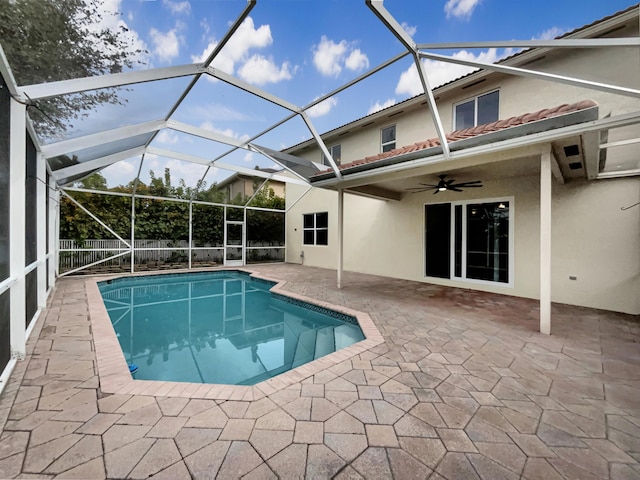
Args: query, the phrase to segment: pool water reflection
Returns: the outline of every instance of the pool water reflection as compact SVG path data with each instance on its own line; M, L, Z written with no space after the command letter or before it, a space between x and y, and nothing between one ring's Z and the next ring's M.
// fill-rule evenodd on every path
M135 379L247 385L252 385L364 339L356 320L341 314L315 311L268 292L273 283L252 279L247 273L223 271L121 278L99 283L102 296L127 362L138 366Z

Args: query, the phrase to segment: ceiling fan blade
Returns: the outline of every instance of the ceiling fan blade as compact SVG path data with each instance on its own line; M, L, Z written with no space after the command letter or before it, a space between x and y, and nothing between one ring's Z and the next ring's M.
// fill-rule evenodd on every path
M439 193L440 190L439 189L435 189L434 194L433 192L434 195Z
M455 187L457 186L452 186L454 187L450 187L447 189L453 191L457 192L461 192L464 191L458 188Z
M411 187L413 188L408 188L404 190L406 191L416 192L427 191L433 189L432 187Z
M437 188L438 185L432 184L422 183L418 183L421 185L433 188Z
M482 182L481 180L475 180L477 181L461 182L454 185L457 186L463 187L477 185L475 186L480 186Z
M473 184L469 185L465 184L455 184L454 187L465 188L479 188L484 186L481 184Z
M451 179L447 181L444 183L448 186L454 183L455 181L455 179Z

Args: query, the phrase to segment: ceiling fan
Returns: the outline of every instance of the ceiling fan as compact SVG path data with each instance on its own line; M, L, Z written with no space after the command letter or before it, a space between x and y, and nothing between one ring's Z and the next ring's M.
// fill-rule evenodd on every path
M480 180L465 182L455 183L455 179L445 180L447 176L446 174L439 175L440 181L436 184L432 184L420 183L421 187L416 187L405 189L413 193L434 190L434 194L448 190L458 192L462 192L464 188L478 188L483 186Z

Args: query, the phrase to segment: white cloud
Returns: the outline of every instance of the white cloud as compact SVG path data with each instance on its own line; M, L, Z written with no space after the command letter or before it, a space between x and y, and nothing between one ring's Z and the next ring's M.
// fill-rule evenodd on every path
M149 33L151 40L154 45L153 54L162 62L168 62L179 55L180 45L180 39L177 33L176 29L172 29L165 33L163 33L154 28L152 28Z
M246 134L240 134L236 132L230 128L225 129L221 129L214 126L212 122L208 121L204 121L199 127L221 135L243 141L249 140L250 136Z
M240 77L249 82L258 85L278 82L291 79L297 69L286 62L278 66L272 58L257 54L251 54L251 49L262 49L270 46L273 42L269 25L262 25L256 28L252 18L248 16L229 41L212 62L212 66L229 74L234 74L237 70ZM204 62L218 44L217 40L212 39L200 55L192 55L192 62ZM204 19L200 24L206 34L209 30L209 25Z
M247 17L213 62L212 66L230 74L235 72L236 64L248 60L249 51L253 48L265 48L273 43L270 27L269 25L262 25L256 29L252 17ZM201 55L196 55L192 56L193 62L204 62L213 50L218 45L218 41L212 39Z
M138 172L140 157L138 156L131 159L118 162L102 170L101 173L107 181L108 188L125 185L134 180Z
M410 25L406 22L402 22L401 26L402 26L405 31L412 37L414 36L417 31L417 26L412 26Z
M170 10L173 15L180 14L189 14L191 11L191 6L188 0L181 1L163 0L162 2L164 6Z
M359 71L369 67L369 60L367 56L362 53L360 49L355 49L350 53L345 62L345 66L350 70Z
M292 78L289 63L285 61L279 68L274 62L272 58L267 58L261 55L254 54L242 65L238 71L239 77L250 83L258 85L263 85L269 83L276 83L284 80L288 80Z
M470 18L475 8L482 0L448 0L444 8L447 18L454 17L467 20Z
M243 160L246 162L250 162L252 161L254 157L254 153L249 151L244 155Z
M315 118L323 116L329 113L333 107L337 105L338 101L334 97L330 97L325 100L314 106L305 111L310 117Z
M165 144L176 144L178 141L178 135L173 131L166 129L162 129L158 134L155 139L158 143Z
M247 121L252 120L252 116L242 111L233 109L224 105L216 103L199 103L196 105L189 105L187 113L192 122L197 122L198 120L205 121L211 118L215 118L218 121Z
M210 26L206 18L202 18L200 22L200 26L203 30L202 40L204 41L208 36L210 31Z
M389 107L395 104L396 100L392 98L387 100L381 104L378 100L374 105L372 105L367 113L367 115L372 114L379 111Z
M341 64L347 50L347 42L343 40L337 44L323 35L319 44L314 52L313 61L316 67L321 74L325 76L332 76L337 77L342 70Z
M313 62L319 72L324 76L337 78L345 67L348 69L355 71L361 70L369 66L369 59L360 49L354 48L345 39L337 43L323 35L322 36L320 42L315 48L313 52Z
M429 60L424 59L423 62L431 88L434 88L476 70L476 68L444 62ZM422 86L414 63L412 66L402 73L396 87L395 92L398 95L407 95L414 96L423 93ZM491 49L477 54L463 50L453 54L453 58L489 63L493 63L502 58L511 54L513 50L509 49L504 49L500 55L496 49Z
M555 26L548 29L533 37L532 36L532 40L550 40L564 33L566 29L556 26Z
M158 162L158 170L153 172L158 176L164 176L164 169L169 167L171 175L171 182L173 186L179 186L180 180L184 180L187 187L195 187L202 178L206 170L206 166L184 161L173 159L169 159L164 161L160 160Z

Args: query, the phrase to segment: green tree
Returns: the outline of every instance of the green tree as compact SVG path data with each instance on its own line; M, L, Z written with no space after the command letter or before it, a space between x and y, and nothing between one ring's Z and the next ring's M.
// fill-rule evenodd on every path
M186 186L184 180L179 180L177 186L173 185L170 169L166 168L163 176L158 176L151 170L149 185L139 181L136 188L135 209L135 237L139 239L184 241L189 239L189 207L187 202L179 202L170 199L195 200L222 204L227 203L225 193L214 184L208 187L202 183L199 189ZM108 225L123 238L131 238L131 198L124 196L104 195L81 192L72 192L73 198ZM103 239L115 237L67 198L63 196L61 203L60 239L73 239L82 244L87 239ZM193 204L193 240L200 246L222 246L224 235L224 208L220 206ZM247 210L247 227L249 234L248 242L265 242L281 244L284 240L284 213ZM274 194L274 190L265 185L251 201L250 206L284 210L285 199ZM107 190L107 181L101 173L94 173L75 183L77 187L93 190ZM135 185L132 181L127 185L108 189L113 192L132 193ZM243 216L241 209L227 209L228 219L242 220ZM240 194L228 204L245 205L249 198ZM146 198L140 196L162 197L166 200Z
M131 198L122 196L103 195L81 192L70 192L73 198L107 225L123 238L129 238L131 225L130 219L131 205ZM115 237L68 198L63 196L60 205L60 239L72 239L81 244L87 239L110 239ZM75 183L78 187L87 189L100 190L106 190L107 181L100 173L95 173ZM118 187L112 191L128 193L126 187Z
M25 85L120 72L125 68L132 68L142 52L134 48L127 36L127 30L122 26L116 31L101 26L104 0L0 0L0 40L18 84ZM121 103L117 89L100 89L38 102L38 109L29 109L40 134L49 135L69 127L72 121L87 115L89 111L104 103Z

